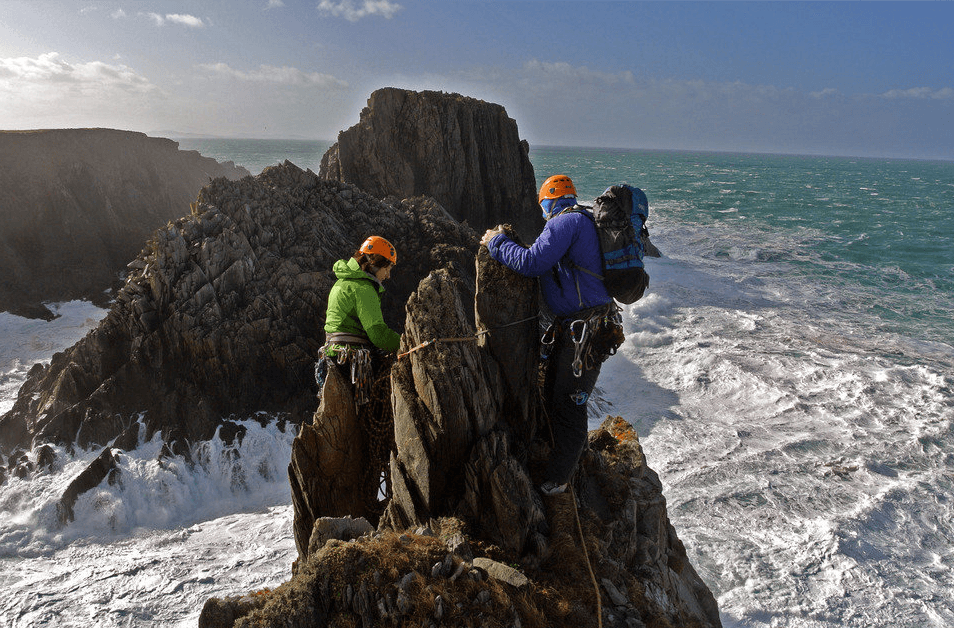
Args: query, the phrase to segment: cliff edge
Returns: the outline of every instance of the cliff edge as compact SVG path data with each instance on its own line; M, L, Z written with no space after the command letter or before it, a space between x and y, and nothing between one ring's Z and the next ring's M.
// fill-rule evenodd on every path
M42 302L87 299L103 306L108 300L104 291L118 287L121 273L154 230L186 213L190 202L211 179L222 177L237 179L250 174L231 162L220 163L193 151L180 151L176 142L135 132L107 129L56 129L50 130L0 132L0 310L33 317L51 317Z

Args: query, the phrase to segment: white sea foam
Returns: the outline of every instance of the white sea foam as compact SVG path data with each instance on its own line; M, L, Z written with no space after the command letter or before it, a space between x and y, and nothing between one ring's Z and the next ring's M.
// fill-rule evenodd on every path
M695 564L718 597L726 626L880 626L887 615L903 626L952 625L954 614L951 536L954 532L954 507L949 501L952 466L952 353L945 343L922 343L909 338L867 335L863 321L802 315L790 307L804 288L743 280L726 284L727 273L708 274L709 261L648 260L653 292L628 310L627 343L605 366L600 383L617 412L638 426L648 460L663 480L671 517ZM898 359L902 346L909 359Z
M79 497L74 507L75 521L63 527L58 523L57 503L67 486L102 450L67 450L57 446L54 467L21 477L9 476L0 489L0 626L140 626L155 625L194 626L204 601L213 596L241 594L284 582L296 553L291 528L292 512L286 471L294 433L269 416L261 421L243 421L244 435L238 445L225 445L218 438L192 447L192 465L179 457L158 459L161 442L158 436L133 451L118 453L119 482L104 482ZM33 362L47 362L54 352L67 348L91 329L106 312L80 301L53 307L62 316L49 323L0 314L0 354L8 386L0 392L0 408L12 407L15 393ZM35 462L36 451L27 455Z
M53 621L68 626L174 624L193 625L204 600L216 595L237 594L284 582L295 553L291 527L290 491L285 471L291 452L292 429L279 429L279 422L241 422L246 431L239 445L225 445L217 438L193 447L191 465L179 457L158 459L161 442L158 437L132 451L118 453L119 482L104 482L79 497L74 507L75 521L63 527L58 524L56 504L69 482L100 452L95 450L70 453L56 447L57 463L52 470L22 478L12 478L0 487L0 561L3 565L0 590L0 616L13 618L13 625L31 626Z
M58 318L52 321L29 319L0 311L0 415L10 410L15 402L16 394L30 368L37 362L48 362L54 353L66 349L95 327L108 311L82 301L74 301L66 303L47 305Z

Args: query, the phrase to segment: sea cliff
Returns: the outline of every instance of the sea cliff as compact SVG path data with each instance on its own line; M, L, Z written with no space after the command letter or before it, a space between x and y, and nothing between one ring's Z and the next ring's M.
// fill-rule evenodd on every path
M230 162L219 163L194 151L180 151L176 142L135 132L107 129L56 129L48 130L0 132L0 310L36 317L51 316L42 303L84 298L103 305L108 301L107 290L117 288L126 265L142 247L148 236L156 229L188 212L188 205L211 179L221 177L237 179L250 173Z

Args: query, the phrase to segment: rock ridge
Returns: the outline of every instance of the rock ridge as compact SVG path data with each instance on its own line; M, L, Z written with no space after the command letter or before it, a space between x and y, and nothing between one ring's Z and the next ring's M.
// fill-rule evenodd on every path
M335 497L359 495L363 489L351 461L360 466L360 451L333 461L322 452L344 451L363 437L348 417L349 395L327 395L311 421L301 425L290 464L298 555L291 581L259 597L255 605L241 606L245 598L208 601L201 626L331 626L350 621L368 625L476 625L593 626L599 621L608 626L721 626L716 601L689 561L685 550L669 520L659 478L647 465L634 428L619 417L609 417L591 434L568 493L544 498L537 490L550 449L546 417L538 401L538 332L536 292L526 279L491 259L483 246L476 257L476 283L448 268L432 271L409 297L400 358L389 373L394 442L389 469L391 493L375 532L344 543L329 541L327 531L348 507ZM233 609L232 623L214 623L211 616ZM307 480L321 474L338 478L334 484ZM425 539L427 529L443 539L442 546ZM388 573L385 564L416 560ZM365 515L360 498L352 506ZM598 582L600 604L590 581Z
M389 324L400 329L404 301L414 285L433 268L469 264L476 246L476 234L449 217L432 199L420 198L384 204L350 185L321 180L288 162L237 181L217 178L202 190L190 214L158 230L129 266L129 275L110 310L99 326L73 347L52 357L50 365L36 365L30 372L13 408L0 419L0 447L7 451L45 442L105 446L141 423L147 440L158 431L176 451L188 451L188 444L207 439L233 415L253 418L259 410L288 415L295 423L315 410L316 394L312 366L323 341L323 322L328 292L334 280L332 262L353 253L366 233L379 233L394 242L402 252L402 263L385 293L384 310Z

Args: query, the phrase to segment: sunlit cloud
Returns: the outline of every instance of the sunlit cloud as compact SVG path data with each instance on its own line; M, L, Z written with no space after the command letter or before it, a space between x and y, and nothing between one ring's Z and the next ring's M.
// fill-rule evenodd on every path
M917 87L904 90L891 90L883 94L882 97L888 99L941 100L954 100L954 89L948 87L936 90L928 87Z
M167 21L190 27L197 28L204 26L204 22L199 18L191 15L183 14L167 14L166 17Z
M186 14L169 14L163 15L153 12L145 12L138 14L153 21L158 26L164 26L167 22L181 25L193 28L200 28L206 26L201 18Z
M272 83L295 86L313 86L329 88L340 88L347 87L347 83L337 78L332 75L314 72L307 72L288 66L279 67L266 65L260 65L258 69L247 72L235 69L222 62L213 64L199 64L198 68L207 72L249 82Z
M29 89L33 87L50 87L80 89L119 89L132 92L146 92L155 89L154 85L127 66L123 65L113 65L99 61L80 63L72 63L63 59L57 52L50 52L35 58L25 57L0 59L0 89Z
M330 0L321 0L317 8L321 13L337 17L341 17L349 21L355 22L365 17L374 16L380 16L390 20L403 6L386 0L363 0L360 7L356 6L353 0L341 0L337 2Z
M276 8L280 8L286 6L282 0L270 0L265 8L268 9Z
M164 97L161 91L147 79L126 65L99 61L76 62L65 59L56 51L32 57L0 58L0 128L23 128L27 127L113 125L116 120L134 110L141 110L150 101L161 101Z

